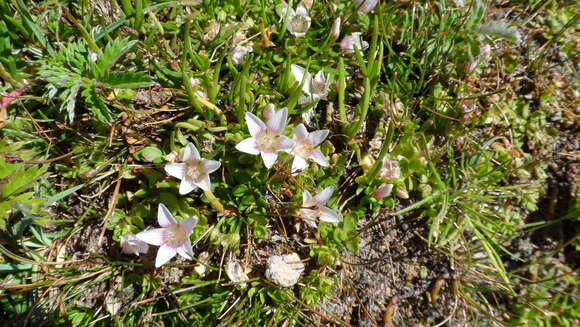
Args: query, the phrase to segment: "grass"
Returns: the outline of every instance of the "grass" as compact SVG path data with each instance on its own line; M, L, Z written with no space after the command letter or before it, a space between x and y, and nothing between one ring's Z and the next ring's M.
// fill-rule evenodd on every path
M579 322L577 267L572 259L578 254L578 190L572 185L576 148L572 147L577 83L574 78L577 56L578 6L564 1L506 1L500 8L475 0L463 7L446 0L420 2L382 1L370 14L358 13L351 2L316 1L308 11L312 23L304 37L296 37L285 28L291 14L281 15L281 1L23 1L0 2L0 316L7 326L33 325L78 326L186 325L206 326L417 325L453 324L515 326L574 326ZM429 284L429 291L417 296L398 295L378 309L360 300L364 287L349 278L354 265L344 260L345 252L359 253L365 233L387 220L412 221L423 246L446 257L454 276L444 278L421 272L418 281L395 281L416 289ZM260 157L239 152L234 146L249 136L244 116L247 111L262 117L268 103L289 111L287 135L301 122L310 130L329 129L330 135L319 147L331 165L325 168L312 163L296 176L291 173L291 156L282 153L273 169L266 169ZM179 220L196 215L199 220L190 239L194 245L194 260L175 259L161 268L154 268L156 246L140 256L121 253L120 237L156 225L157 204L164 203ZM191 141L205 158L221 161L221 168L211 175L213 191L178 195L179 181L166 175L164 165ZM342 214L343 221L310 227L299 214L304 189L313 194L334 185L334 194L326 205ZM298 284L285 289L264 277L268 256L296 252L307 266ZM319 70L332 74L333 81L325 99L301 106L302 84L291 75L291 64L300 65L313 74ZM322 304L347 288L358 299L359 315L351 307L342 315ZM339 47L343 36L359 31L369 47L347 55ZM232 261L239 262L250 276L245 285L232 280L224 269ZM238 65L230 54L239 41L254 48ZM382 184L393 184L393 192L379 201L373 193ZM336 41L328 34L336 17L342 17L340 38ZM388 174L382 164L385 157L400 166L399 174ZM429 304L414 308L427 298Z

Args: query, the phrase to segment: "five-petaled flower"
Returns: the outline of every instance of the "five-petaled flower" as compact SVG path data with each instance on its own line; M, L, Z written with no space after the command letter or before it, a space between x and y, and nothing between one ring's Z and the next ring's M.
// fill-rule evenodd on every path
M287 108L283 108L278 111L272 110L273 112L266 123L250 112L246 112L245 118L251 137L244 140L236 145L236 149L242 152L254 155L260 154L267 168L271 168L277 160L278 152L291 150L294 144L292 140L282 134L284 131L288 114Z
M296 11L286 5L282 8L281 12L282 20L284 18L288 10L289 10L287 23L286 28L290 33L297 37L301 37L305 35L309 28L311 24L311 19L306 8L300 5L297 7Z
M291 71L293 76L298 83L302 83L302 90L304 94L299 98L299 104L306 105L319 100L320 99L325 99L328 94L329 87L332 80L330 72L326 76L321 69L314 77L302 67L294 64L291 64Z
M292 165L292 173L295 174L299 171L305 169L308 165L307 160L311 159L320 165L325 167L329 165L321 151L314 148L325 140L329 133L329 130L318 130L309 133L304 125L305 124L300 124L294 128L294 138L293 136L294 146L290 152L294 157Z
M315 221L318 217L320 221L335 223L339 223L342 219L339 213L325 206L333 192L333 187L331 186L323 190L315 196L312 196L307 190L303 190L303 202L302 207L299 211L299 215L304 218L306 223L312 227L316 227L316 223Z
M158 211L158 223L163 228L157 228L140 232L135 236L140 240L151 245L160 246L156 258L155 266L159 267L171 260L177 254L191 261L193 253L190 237L194 227L198 221L196 218L189 218L177 221L163 204L159 204Z
M183 152L183 162L169 164L165 166L165 170L168 174L181 180L179 191L180 194L187 194L198 187L205 191L209 191L211 187L211 183L209 174L219 169L221 164L217 161L201 158L200 154L193 143L188 143Z

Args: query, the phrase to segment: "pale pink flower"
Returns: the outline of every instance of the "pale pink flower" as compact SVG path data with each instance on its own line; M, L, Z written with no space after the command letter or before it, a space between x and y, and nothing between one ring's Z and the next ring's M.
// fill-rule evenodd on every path
M307 190L303 190L303 202L302 207L299 211L299 215L304 218L307 224L313 227L317 227L315 220L318 219L321 221L336 223L340 222L342 219L339 213L325 206L332 195L334 187L330 186L321 191L320 193L313 197Z
M133 234L128 234L120 236L120 243L123 253L129 254L133 254L139 256L140 253L146 254L149 248L148 244L144 242L139 239Z
M314 161L320 165L325 167L329 165L328 161L325 158L321 151L314 148L325 140L329 133L329 130L318 130L309 133L304 125L305 124L300 124L294 128L294 135L293 140L295 145L290 152L294 157L292 168L292 173L295 174L299 171L305 169L308 165L307 160L310 159Z
M274 108L270 108L271 117L265 123L255 115L249 112L246 113L245 118L251 137L244 140L236 145L236 149L249 154L256 155L260 154L267 168L271 168L277 160L278 152L291 150L294 144L292 140L282 134L284 131L288 114L287 107L275 112Z
M177 254L186 259L192 260L193 252L190 237L194 227L199 220L194 217L176 221L165 205L159 203L158 212L158 223L162 228L153 229L140 232L136 236L138 239L151 245L160 246L156 258L155 266L159 267L171 260Z
M386 181L399 179L401 175L399 160L395 159L391 159L389 155L386 155L383 159L381 167L379 173L379 178Z
M249 53L253 51L253 47L251 46L238 45L230 51L230 55L233 63L237 65L244 63L245 59L245 56Z
M330 73L325 75L321 69L314 77L302 67L294 64L291 64L291 71L293 76L298 83L302 83L302 90L304 94L299 99L299 104L306 105L327 97L332 78Z
M331 39L333 40L337 40L340 34L341 24L341 18L340 16L335 19L331 28L330 35Z
M362 40L362 33L358 32L356 32L351 34L344 37L340 44L341 50L346 54L352 54L355 52L354 47L358 48L358 50L362 52L362 51L368 47L368 43L366 41Z
M209 174L217 170L221 166L220 162L201 158L200 154L193 143L188 143L184 150L182 162L169 164L165 166L165 170L168 174L181 180L179 191L180 194L186 194L192 191L198 187L205 191L209 191L211 188L211 183Z
M359 12L363 13L367 13L373 10L376 6L378 2L378 0L354 0L353 4L357 9Z

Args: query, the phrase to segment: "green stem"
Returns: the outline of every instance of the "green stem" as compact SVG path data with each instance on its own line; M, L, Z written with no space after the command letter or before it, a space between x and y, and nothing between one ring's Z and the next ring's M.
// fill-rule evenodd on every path
M363 81L364 92L362 98L360 115L357 120L355 124L356 124L354 128L350 129L347 134L349 137L349 139L353 139L361 128L362 124L366 119L370 103L370 97L371 91L370 78L366 76Z
M384 141L380 152L377 159L367 174L365 181L369 183L374 181L375 177L379 171L381 166L382 166L382 162L384 158L388 152L390 146L394 135L394 130L395 128L392 120L389 125L389 129L388 130L387 135Z
M224 207L223 206L217 197L215 197L215 196L211 190L209 190L204 192L212 207L216 210L221 213L224 211Z
M344 61L342 57L339 59L339 63L338 70L339 68L338 79L339 84L338 93L338 105L339 115L341 123L345 124L347 122L347 118L345 106L345 101L346 79L346 74L345 70Z
M18 89L24 86L24 84L23 84L12 77L11 75L5 68L0 61L0 78L1 78L5 81L10 84L16 89Z

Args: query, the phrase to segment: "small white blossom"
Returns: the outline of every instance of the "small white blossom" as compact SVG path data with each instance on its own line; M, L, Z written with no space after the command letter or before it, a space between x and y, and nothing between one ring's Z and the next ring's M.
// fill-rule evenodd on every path
M198 187L205 191L211 190L211 183L209 174L217 170L221 166L220 162L201 158L200 154L193 143L188 143L184 150L183 155L182 162L178 163L172 163L165 166L165 170L168 174L181 180L179 191L180 194L186 194L192 191Z
M266 123L250 112L246 113L245 118L251 137L244 140L236 145L236 149L242 152L254 155L261 155L266 167L271 168L277 160L278 152L291 150L294 144L292 140L282 134L284 131L288 114L287 108L282 108L281 110L272 112Z
M391 159L387 154L383 159L381 168L379 174L379 178L383 180L394 180L399 179L401 174L400 169L399 161L396 159Z
M193 253L190 235L198 221L196 218L189 218L177 221L163 204L159 204L158 211L158 223L163 228L157 228L140 232L136 236L138 239L151 245L160 246L156 258L155 266L159 267L171 260L174 256L178 254L186 259L191 260Z
M230 53L231 58L234 63L234 64L238 65L243 63L246 55L251 52L253 51L253 47L248 45L249 46L238 45L232 49Z
M325 206L332 195L334 187L330 186L321 191L320 193L313 197L307 190L303 190L303 202L302 207L299 211L299 215L304 218L307 224L313 227L317 226L315 221L318 217L322 221L334 223L338 223L342 220L341 216L335 211Z
M368 43L366 41L362 40L362 33L358 32L356 32L351 34L344 37L340 44L341 50L346 54L351 54L355 53L354 48L356 46L360 52L368 47Z
M299 5L295 11L291 8L286 5L282 8L281 15L283 20L286 15L286 12L289 10L287 23L286 28L291 34L297 37L301 37L305 35L309 28L311 24L311 18L309 17L307 9L304 7Z
M325 75L321 69L314 77L302 67L294 64L291 64L291 71L293 76L298 83L302 83L302 90L304 94L299 99L299 104L306 105L327 97L332 78L330 73Z
M340 16L335 19L331 28L330 35L331 39L333 40L337 40L340 34L341 21L341 17Z
M128 234L120 237L120 243L123 253L128 254L133 254L139 256L140 253L146 254L149 248L148 244L144 242L139 239L133 234Z
M307 160L310 159L314 161L320 165L325 167L329 165L321 151L314 148L325 140L329 133L329 130L318 130L309 133L303 124L300 124L294 128L294 135L293 140L295 145L290 152L294 157L292 168L292 173L295 174L299 171L305 169L308 165Z

